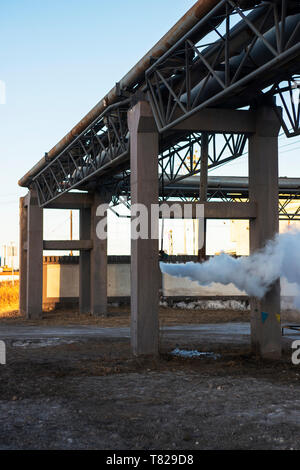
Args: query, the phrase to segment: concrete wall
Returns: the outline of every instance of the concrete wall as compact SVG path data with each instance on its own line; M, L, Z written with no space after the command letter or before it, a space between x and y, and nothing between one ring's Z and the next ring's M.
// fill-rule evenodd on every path
M44 257L43 272L44 279L43 298L44 306L58 304L78 303L79 291L79 270L78 257ZM229 297L237 298L246 296L246 293L237 289L232 283L226 286L216 283L214 283L209 286L200 286L196 282L190 281L184 278L178 278L164 274L161 281L162 295L165 297L177 298L192 297L204 298ZM128 301L130 296L130 257L126 256L108 256L108 297L111 302L118 301ZM293 308L292 301L293 297L297 294L297 289L295 285L287 283L288 282L282 278L281 283L282 308ZM189 256L169 256L169 262L176 262L195 261L197 257Z
M57 299L66 298L73 299L79 297L79 264L44 264L44 302L47 299ZM108 297L130 297L130 264L108 264Z
M44 257L43 268L43 302L44 306L56 304L77 304L79 296L79 258L75 256L73 257L64 257L48 256ZM125 256L120 257L112 256L108 258L108 296L110 301L127 300L130 298L130 258Z

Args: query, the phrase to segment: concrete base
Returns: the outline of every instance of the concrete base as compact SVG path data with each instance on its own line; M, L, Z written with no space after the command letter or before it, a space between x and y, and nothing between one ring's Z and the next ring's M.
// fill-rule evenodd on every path
M261 301L253 298L250 300L251 316L251 341L252 351L256 354L267 359L278 359L281 354L281 344L282 340L281 335L280 297L280 284L278 280Z

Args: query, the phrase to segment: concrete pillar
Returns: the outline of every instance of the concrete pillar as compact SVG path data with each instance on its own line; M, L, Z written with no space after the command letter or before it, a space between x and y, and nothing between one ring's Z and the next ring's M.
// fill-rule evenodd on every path
M152 228L158 229L158 222L154 220L152 227L151 214L151 204L158 204L158 134L150 106L146 101L140 101L128 112L128 121L130 133L131 194L131 204L143 204L148 211L148 237L144 239L131 239L131 342L133 355L158 355L158 335L159 331L158 312L159 279L158 266L158 240L150 237Z
M42 313L43 281L43 210L39 206L36 192L32 189L28 197L28 201L27 214L28 218L27 229L27 281L26 316L30 319L35 319L40 317Z
M79 309L80 313L91 313L91 285L90 281L91 271L91 265L90 263L91 255L90 251L86 250L80 250L79 267ZM80 210L80 225L79 229L80 233L80 240L91 240L91 208L84 208Z
M28 222L27 217L27 207L24 206L25 198L21 197L19 201L19 311L21 315L26 315L27 295L27 245L27 227Z
M95 316L107 316L107 239L100 239L97 235L97 224L106 216L97 216L96 212L99 205L104 204L109 202L107 198L95 191L94 198L94 202L91 209L91 239L93 243L93 247L90 253L91 259L90 265L91 265L90 275L91 291L90 289L91 297L91 313Z
M256 133L249 138L249 200L257 203L257 218L250 220L250 254L264 247L267 241L273 238L279 232L278 199L278 136L280 124L272 108L266 106L257 109L256 128ZM281 354L280 300L280 281L277 280L262 300L252 298L250 303L251 307L251 340L253 352L265 358L279 358Z
M201 140L201 151L200 174L200 185L199 198L201 204L207 201L207 196L208 174L208 154L209 140L209 136L207 132L203 132ZM203 245L198 251L198 259L201 263L206 260L206 247L207 225L207 221L208 220L204 219L204 224ZM198 228L199 226L199 220L198 222Z

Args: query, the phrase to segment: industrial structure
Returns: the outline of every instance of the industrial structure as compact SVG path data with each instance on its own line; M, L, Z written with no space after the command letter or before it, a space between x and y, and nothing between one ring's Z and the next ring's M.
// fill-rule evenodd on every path
M42 275L43 249L65 249L80 250L80 310L97 315L107 314L107 242L96 237L97 207L104 201L116 206L125 195L129 204L142 203L148 208L160 201L171 204L178 198L183 206L187 203L204 203L204 218L250 219L250 252L259 249L278 232L278 135L281 127L289 138L299 134L299 102L294 97L300 71L300 4L298 0L199 0L186 14L90 112L19 181L20 186L29 187L29 193L20 202L20 310L30 318L37 318L42 312ZM131 240L131 340L133 354L158 354L158 240L148 239ZM262 356L276 358L281 355L280 300L279 279L262 300L251 299L251 336L253 349ZM43 241L43 208L80 209L80 241ZM237 196L236 188L219 186L217 191L208 191L208 170L238 158L248 151L249 171L248 182L240 187L241 195ZM198 190L187 193L188 179L193 177L193 185L198 177ZM195 162L193 157L196 146L200 149L200 158Z

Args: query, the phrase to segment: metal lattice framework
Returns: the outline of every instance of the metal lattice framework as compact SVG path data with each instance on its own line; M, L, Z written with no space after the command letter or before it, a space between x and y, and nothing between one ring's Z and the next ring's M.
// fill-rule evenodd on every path
M277 95L279 98L279 102L283 110L282 114L278 112L278 108L274 107L275 110L287 137L291 137L295 136L300 135L300 75L295 75L284 82L275 84L271 89L270 93Z
M104 184L116 188L116 195L129 193L128 185L130 170L129 153L130 139L127 121L127 112L140 96L149 99L160 136L160 152L158 160L160 172L160 185L166 192L169 185L201 172L199 159L194 159L195 148L201 145L201 133L183 133L171 131L175 126L199 111L212 106L236 109L243 107L255 107L265 100L273 105L275 97L283 109L283 114L277 114L285 133L289 137L300 135L299 120L300 113L299 102L294 98L298 91L300 67L300 0L261 1L247 0L221 0L163 54L158 58L126 89L118 88L118 102L111 104L81 132L72 136L71 141L56 155L45 159L45 164L31 176L27 183L37 190L40 206L44 207L59 196L75 188L83 190L91 189ZM246 147L247 134L209 134L209 169L241 157Z
M200 173L200 158L202 137L202 133L192 133L186 139L186 143L183 141L179 144L169 147L167 151L163 152L159 157L160 182L164 187L193 175ZM231 161L243 155L247 141L247 135L243 134L229 134L223 133L221 134L209 134L208 139L209 148L208 155L208 169L211 169Z
M257 96L264 89L274 83L275 73L283 78L295 69L299 68L296 58L299 54L300 47L299 40L299 2L263 2L261 6L254 8L247 16L238 5L242 2L223 0L201 21L172 48L152 65L146 73L146 80L150 93L150 98L157 125L161 132L167 130L203 108L219 105L238 107L255 103ZM291 6L298 14L286 16Z
M128 156L129 148L129 136L127 120L127 112L126 101L108 108L99 119L90 126L81 134L75 138L73 142L41 171L34 179L34 183L37 190L40 205L42 206L51 200L55 199L62 194L81 185L86 181L96 175L104 172L112 166L118 164Z

